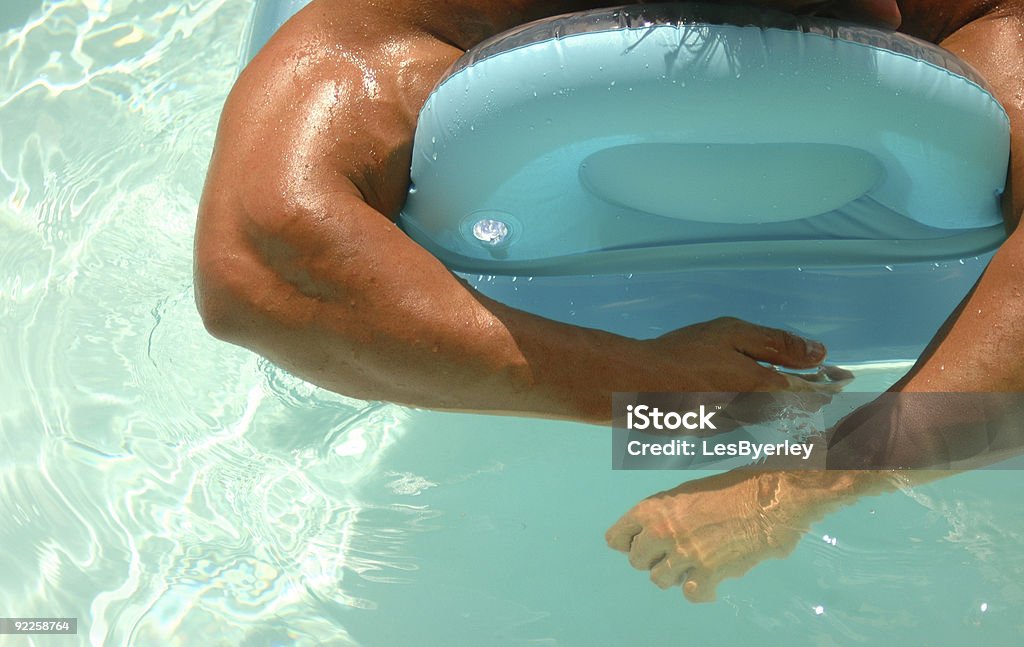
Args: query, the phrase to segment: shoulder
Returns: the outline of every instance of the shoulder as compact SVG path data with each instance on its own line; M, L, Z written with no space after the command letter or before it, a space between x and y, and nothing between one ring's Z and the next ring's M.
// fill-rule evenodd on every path
M350 35L355 30L369 38L383 36L400 37L418 34L429 34L464 51L486 38L528 21L561 13L602 6L606 4L593 0L391 0L386 3L375 0L313 0L280 30L279 35L284 39L292 40L316 37L329 39L340 34Z
M977 21L1024 15L1024 0L898 0L904 20L899 30L916 37L938 43L944 40L962 28Z

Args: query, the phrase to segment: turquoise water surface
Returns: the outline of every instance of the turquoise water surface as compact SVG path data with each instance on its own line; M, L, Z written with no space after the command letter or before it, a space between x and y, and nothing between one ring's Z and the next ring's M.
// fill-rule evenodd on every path
M78 617L78 636L0 638L0 644L191 645L617 645L621 644L908 645L1017 644L1024 630L1024 509L1020 471L978 471L855 503L814 524L788 559L762 562L742 579L723 582L715 604L689 605L677 590L661 591L604 544L604 530L640 499L706 472L612 472L608 429L565 423L421 412L329 394L298 380L248 352L208 337L192 304L192 238L197 204L222 102L231 85L252 3L248 0L13 1L0 7L0 616ZM898 377L905 364L859 367L855 388L875 391Z

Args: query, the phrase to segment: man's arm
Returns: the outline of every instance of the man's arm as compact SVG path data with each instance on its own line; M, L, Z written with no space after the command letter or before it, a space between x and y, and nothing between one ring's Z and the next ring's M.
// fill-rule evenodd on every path
M1024 391L1024 229L1017 226L1024 211L1024 1L1013 0L1000 3L1000 7L961 28L940 44L971 64L982 73L1009 114L1011 127L1011 169L1003 199L1004 214L1009 235L974 288L943 326L912 371L896 388L906 391L980 392Z
M978 283L953 312L908 375L893 387L892 391L946 393L942 399L887 394L844 420L829 440L829 466L981 466L1018 454L1024 449L1024 437L1020 429L1021 402L1024 392L1024 228L1019 226L1024 206L1024 0L1005 0L948 36L941 44L977 68L989 82L1010 117L1011 161L1002 204L1009 238L996 253ZM922 480L919 472L908 473L912 483Z
M869 444L873 436L888 436L916 449L918 456L891 456L891 464L947 465L960 455L971 457L976 467L1019 454L1022 448L1019 426L1020 395L1024 390L1024 227L1019 226L1024 210L1024 0L1006 0L954 32L940 44L980 70L1009 115L1011 143L1010 171L1003 197L1003 210L1009 235L970 294L950 316L909 374L892 389L901 392L988 393L987 398L951 395L944 407L929 400L902 400L897 396L887 396L853 415L878 413L888 421L843 430L851 444ZM891 472L834 470L817 473L778 472L783 483L794 482L824 503L836 499L852 503L860 496L892 489L896 473L904 485L925 483L957 472L939 470ZM985 447L993 430L1001 430L1000 445ZM840 454L840 461L858 462L855 448L851 457ZM914 406L910 412L901 411L906 403Z
M371 3L319 0L288 22L241 75L226 103L201 204L196 237L196 296L205 323L212 334L256 351L311 382L345 394L434 408L516 413L597 421L610 419L610 394L617 390L765 391L790 387L796 381L758 364L758 360L795 367L811 367L823 359L824 349L789 334L726 319L678 330L657 340L640 341L554 322L505 307L472 291L398 229L393 222L405 197L415 119L428 92L449 64L466 48L488 35L549 11L577 9L572 3L458 1Z

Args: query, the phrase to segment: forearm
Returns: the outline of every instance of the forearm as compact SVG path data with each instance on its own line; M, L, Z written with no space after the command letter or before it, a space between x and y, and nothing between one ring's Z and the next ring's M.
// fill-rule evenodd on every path
M1024 211L1024 40L1024 2L1005 2L1006 6L968 24L942 43L943 47L962 57L983 73L1006 110L1010 120L1011 159L1003 201L1003 210L1009 236L992 260L979 282L942 327L911 372L896 388L903 391L987 392L1024 391L1024 290L1024 230L1017 226Z
M386 400L430 408L501 412L599 421L610 419L610 395L625 375L638 376L638 348L640 343L603 332L572 327L507 308L470 290L394 225L355 196L336 196L324 201L320 214L305 213L300 225L272 234L256 227L197 238L197 258L219 258L202 269L206 280L201 298L213 334L261 353L299 376L326 388L365 399ZM234 250L230 257L204 248L207 243Z
M989 392L1024 391L1024 306L1024 229L1018 228L1000 248L976 286L942 327L913 369L894 389L901 391L968 392Z
M470 25L442 35L419 5L403 1L377 13L372 6L314 3L282 28L241 75L226 103L200 208L196 234L196 298L205 323L215 335L253 349L308 380L344 394L434 408L510 413L598 421L610 421L611 394L616 391L766 391L815 386L760 363L807 369L824 359L825 348L780 330L765 329L728 318L673 331L656 340L639 341L559 323L507 308L469 290L435 259L405 236L393 222L406 195L415 116L436 80L461 51L456 46L516 17L497 2L464 0L461 13L447 22ZM538 3L523 0L520 13L537 10ZM360 6L365 24L354 18Z
M886 494L911 488L959 473L947 470L915 470L911 471L863 470L782 471L766 469L734 471L682 484L677 488L655 496L671 495L678 490L731 490L734 486L749 487L751 496L739 497L738 501L748 501L752 508L744 511L745 515L761 520L763 531L769 544L775 543L775 536L782 532L807 530L810 526L842 508L857 504L862 498Z
M767 472L762 475L763 483L761 489L765 497L761 501L763 506L770 507L774 500L785 499L788 504L785 508L799 513L799 519L785 519L790 523L807 526L844 507L855 504L863 497L879 495L905 489L951 476L959 472L944 470L908 470L900 471L878 470L829 470L817 471Z
M628 341L606 333L577 329L510 310L467 289L437 261L407 238L392 222L406 194L412 131L419 107L436 79L463 47L518 18L517 8L475 0L456 2L449 20L413 2L397 2L383 8L365 3L316 2L283 27L240 77L226 104L200 210L196 236L196 299L207 326L215 335L255 350L300 376L329 389L355 396L434 408L504 412L595 420L608 418L610 391L616 384L616 358L631 358Z

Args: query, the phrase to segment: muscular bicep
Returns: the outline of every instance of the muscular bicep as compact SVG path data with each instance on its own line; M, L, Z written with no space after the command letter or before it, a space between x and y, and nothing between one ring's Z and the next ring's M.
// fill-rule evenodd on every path
M1017 226L1024 211L1024 2L1003 2L1004 6L962 27L940 44L975 67L986 78L1009 115L1011 131L1011 166L1003 202L1006 221L1011 230Z
M393 217L404 200L415 117L432 84L461 51L423 30L386 15L369 15L362 19L353 9L340 24L331 13L318 12L315 4L286 24L242 73L226 105L214 166L234 166L239 177L254 185L256 200L284 196L294 200L315 200L322 195L355 188L371 207ZM229 157L221 157L221 145Z
M365 257L376 248L360 238L367 227L393 227L387 218L396 216L406 193L412 136L419 107L439 75L461 51L420 29L389 16L360 17L353 3L313 3L282 28L239 77L225 104L200 206L195 249L197 301L211 330L227 320L235 328L246 313L264 310L272 303L292 312L309 314L315 304L340 287L320 275L319 267ZM350 8L342 22L335 13L319 10L341 4Z

